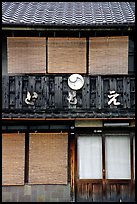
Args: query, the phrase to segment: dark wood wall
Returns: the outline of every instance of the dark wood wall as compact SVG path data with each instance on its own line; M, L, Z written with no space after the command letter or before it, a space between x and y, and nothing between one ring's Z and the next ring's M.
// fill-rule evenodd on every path
M101 76L84 76L84 85L81 89L76 91L76 95L75 99L77 100L77 104L70 104L68 100L69 92L72 92L68 85L68 79L69 75L39 75L35 76L31 75L18 75L14 76L2 76L2 111L3 117L32 117L32 118L36 117L41 118L45 117L49 118L56 117L91 117L95 118L98 117L102 118L109 117L135 117L135 77L130 75L126 75L108 76L105 75ZM108 106L110 91L116 91L114 92L120 95L115 98L121 105L114 105L113 102ZM26 104L25 101L28 91L32 97L35 91L38 95L38 97L33 99L33 105Z

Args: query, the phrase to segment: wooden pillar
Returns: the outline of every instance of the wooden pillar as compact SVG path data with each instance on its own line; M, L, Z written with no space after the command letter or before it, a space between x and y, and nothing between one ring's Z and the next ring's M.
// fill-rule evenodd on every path
M71 194L71 201L74 202L75 202L75 164L76 166L75 159L75 136L70 134L70 180Z

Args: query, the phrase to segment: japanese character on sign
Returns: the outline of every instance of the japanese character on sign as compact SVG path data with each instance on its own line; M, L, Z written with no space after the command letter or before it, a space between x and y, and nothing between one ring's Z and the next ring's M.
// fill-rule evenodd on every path
M120 105L120 102L116 101L117 99L116 98L120 95L114 91L110 91L110 95L108 95L108 97L110 100L109 99L108 104L109 106L112 102L114 105Z
M76 91L73 91L69 92L69 97L67 97L67 99L69 102L69 103L74 105L77 104Z
M38 98L38 94L35 92L34 91L32 97L29 91L27 94L27 97L25 99L25 103L29 105L34 105L35 98L36 100Z

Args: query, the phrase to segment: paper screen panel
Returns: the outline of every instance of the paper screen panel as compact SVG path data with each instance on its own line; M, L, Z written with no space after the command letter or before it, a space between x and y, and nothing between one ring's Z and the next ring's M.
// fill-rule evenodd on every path
M67 176L68 156L68 134L66 133L31 133L30 136L30 140L29 161L29 183L36 184L67 184Z
M64 38L57 37L53 38L48 38L48 73L86 73L86 38Z
M106 178L109 179L130 179L131 175L130 170L130 141L128 135L127 137L125 136L106 136L106 154L105 152L106 158Z
M2 185L23 185L24 183L24 172L25 146L25 134L21 133L11 133L7 134L3 134L2 137Z
M83 137L78 137L78 169L79 179L101 179L102 177L102 142L101 137L93 136L91 137L87 136L81 136Z
M46 71L46 38L42 37L8 37L7 39L8 65L8 73L45 73Z
M89 70L90 74L95 74L93 75L100 74L104 75L111 74L128 74L128 36L115 36L113 37L92 37L90 38L89 49Z

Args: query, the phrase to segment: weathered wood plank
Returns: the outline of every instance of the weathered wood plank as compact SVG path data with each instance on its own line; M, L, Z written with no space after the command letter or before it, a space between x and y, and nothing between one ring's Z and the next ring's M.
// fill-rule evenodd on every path
M22 107L22 76L16 76L15 79L15 108L17 109L21 109Z
M96 79L96 107L97 109L101 109L102 107L102 85L101 81L102 83L101 76L98 76Z
M120 187L120 193L119 198L120 202L126 202L130 201L130 191L129 187L131 187L127 184L121 184Z
M77 182L77 186L76 191L77 189L76 196L76 200L82 202L95 202L102 201L102 193L103 195L102 190L102 184L99 180L95 180L97 181L90 179L91 180L87 179L86 179L84 180L78 180Z
M96 77L90 77L90 107L92 108L96 108L96 102L97 98L96 91L97 87L96 86Z
M41 106L43 106L41 108L45 110L47 107L48 109L49 101L49 78L46 76L42 77L41 76L41 80L42 94L41 92L42 96L42 102Z
M34 76L29 76L28 79L28 91L30 92L31 96L35 93L33 92L36 92L36 86L35 88L36 82L36 77ZM36 108L37 100L34 100L34 105L29 105L28 108L31 109L35 109Z
M123 77L123 107L126 108L130 108L130 81L129 77Z
M115 201L115 202L119 201L117 197L117 185L115 184L111 184L110 187L110 192L111 198L110 196L110 201Z
M55 85L54 76L50 77L49 78L49 108L53 108L51 109L55 108Z
M61 77L59 76L55 76L55 108L62 108L62 75Z
M104 108L108 108L109 107L108 104L108 96L110 88L109 79L110 78L104 78L102 79L103 83L103 106Z
M135 108L135 79L131 78L130 79L130 102L131 108Z
M123 108L123 77L117 77L116 81L117 79L117 93L120 94L118 100L120 103L121 104L117 107L120 108L118 109Z
M97 202L102 201L102 184L93 184L93 202Z
M115 93L117 93L117 89L116 78L110 78L109 82L110 84L110 90L108 91L115 91ZM112 103L108 106L111 108L115 108L116 110L117 106ZM119 101L119 95L116 99L116 101ZM110 99L109 98L109 100L110 100Z
M15 76L10 76L9 79L9 105L11 109L15 109Z
M89 109L90 107L90 78L88 77L84 77L84 86L82 88L82 108L85 109Z
M9 76L3 76L2 79L2 109L9 109Z

